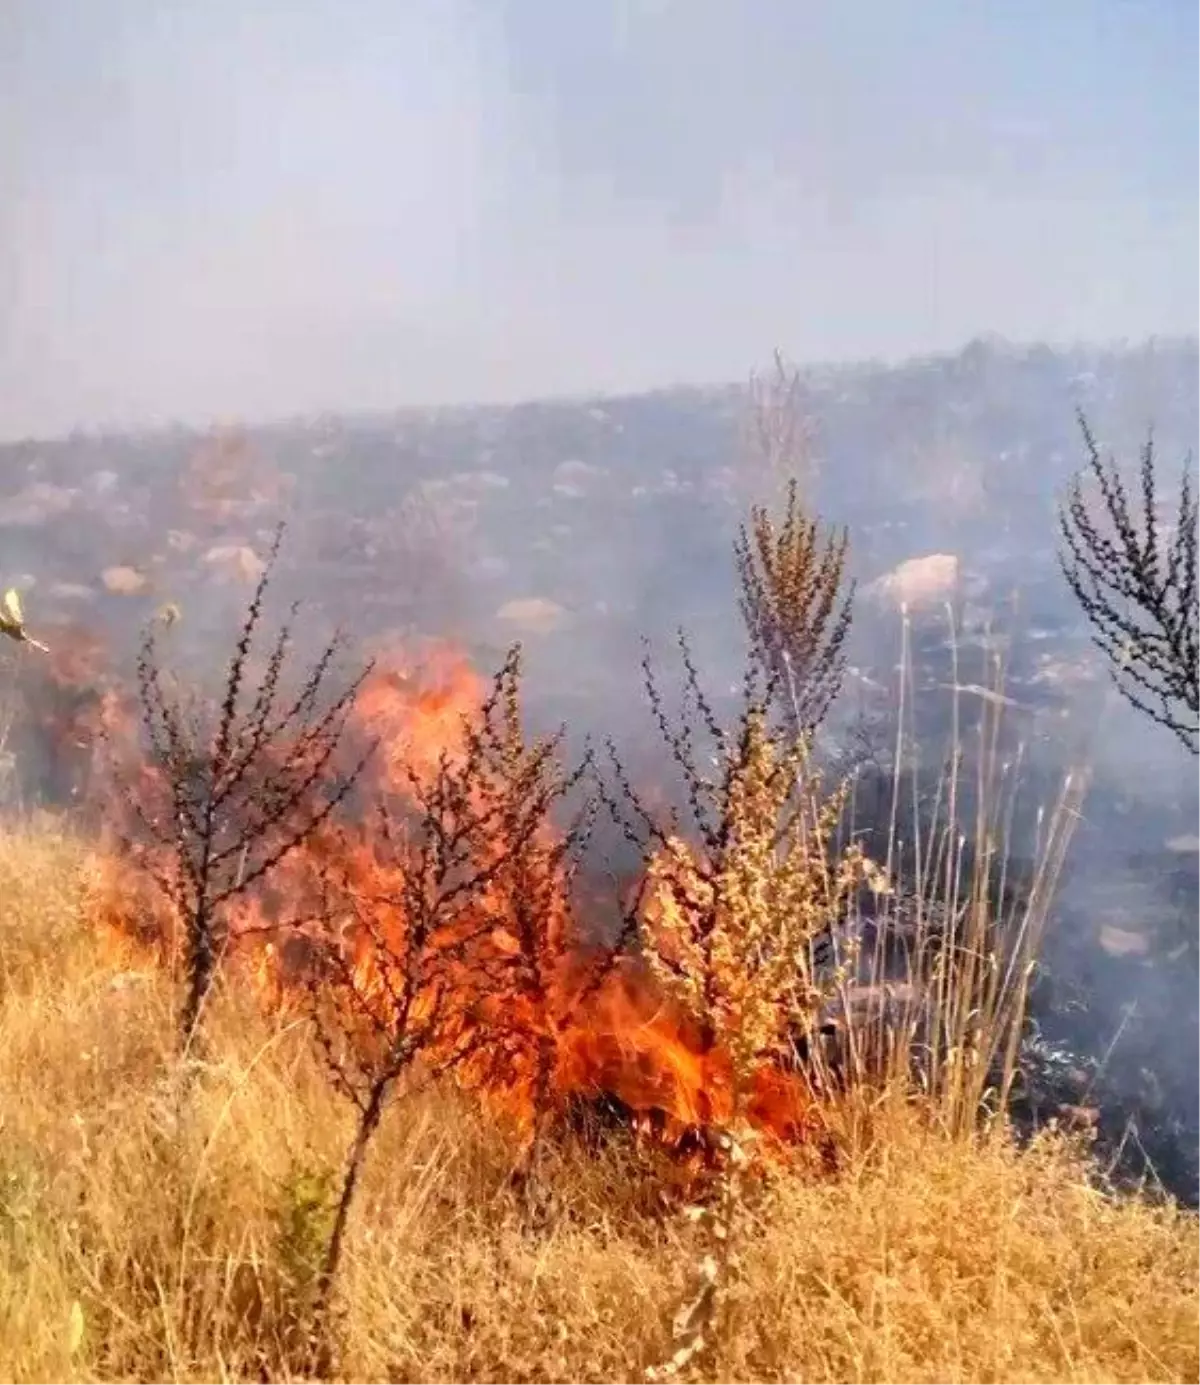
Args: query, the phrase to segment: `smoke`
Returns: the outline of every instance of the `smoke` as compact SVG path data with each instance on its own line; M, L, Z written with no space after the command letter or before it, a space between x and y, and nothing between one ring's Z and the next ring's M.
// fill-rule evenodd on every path
M624 0L567 9L551 0L261 3L119 0L100 6L10 0L0 16L0 61L6 116L0 128L0 437L118 425L633 389L677 380L739 379L773 342L798 359L894 356L954 345L987 329L1018 338L1097 339L1196 329L1196 16L1186 5L1096 12L1090 4L978 9L941 0L913 8L758 0L746 7L691 0Z
M669 803L681 789L639 682L645 634L669 703L678 684L677 626L687 628L705 684L719 702L738 678L741 644L731 543L750 485L736 454L739 392L723 390L492 410L334 418L221 435L98 436L0 449L4 579L26 588L29 627L59 655L97 639L110 656L48 695L39 666L22 656L23 704L36 719L64 714L85 754L93 721L74 722L71 690L114 674L128 683L139 628L163 602L178 601L183 618L164 640L166 660L209 688L220 680L249 590L236 554L262 552L278 517L291 520L265 624L272 632L293 599L305 603L296 631L301 663L340 624L356 653L398 642L420 667L424 638L446 636L465 646L486 676L512 638L525 638L532 729L568 723L573 749L611 735L635 780ZM1062 1038L1099 1056L1120 1033L1107 1068L1125 1097L1158 1083L1162 1109L1195 1128L1195 992L1188 954L1175 955L1179 926L1195 929L1196 855L1177 846L1197 829L1195 768L1167 736L1086 676L1087 640L1054 568L1051 480L1069 471L1074 447L1070 381L1086 375L1101 434L1139 438L1141 400L1157 401L1163 459L1180 455L1195 432L1194 346L1139 352L1054 354L979 343L957 356L891 370L811 372L808 381L823 448L818 501L828 521L849 523L860 593L852 659L891 746L900 641L900 614L877 601L870 584L896 560L924 549L961 553L974 625L958 634L958 682L989 687L992 649L1007 650L1010 742L1025 748L1024 832L1032 832L1037 807L1052 802L1058 774L1082 760L1094 772L1047 950ZM919 659L914 709L924 764L937 764L949 741L948 689L954 670L942 613L914 613L910 644ZM36 723L17 753L31 787L49 797L66 789L34 751L47 728ZM99 575L116 563L132 565L145 587L129 594L108 590ZM974 500L939 509L935 498L955 486ZM984 641L978 611L991 612L1001 643ZM858 685L852 679L842 710L853 716ZM220 484L227 458L236 458L227 495ZM1015 586L1023 597L1014 617L1007 598Z

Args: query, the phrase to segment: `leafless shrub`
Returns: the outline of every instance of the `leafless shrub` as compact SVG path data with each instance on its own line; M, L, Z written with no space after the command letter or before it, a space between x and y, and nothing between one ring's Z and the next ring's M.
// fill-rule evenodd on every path
M1131 499L1114 461L1104 460L1084 415L1078 418L1088 456L1086 468L1073 479L1058 515L1061 534L1060 566L1091 627L1093 641L1108 659L1117 688L1134 707L1175 734L1193 754L1200 754L1200 615L1197 604L1197 507L1190 456L1182 468L1176 513L1166 534L1160 512L1153 436L1148 437L1140 455L1140 509ZM1099 491L1099 504L1085 494L1084 486L1089 474Z
M212 715L163 673L154 626L145 635L136 671L151 774L148 794L126 786L141 833L131 845L173 904L184 936L185 995L180 1016L180 1037L185 1051L191 1046L226 944L228 906L268 877L285 857L313 835L353 786L367 756L339 775L335 758L366 669L326 697L341 639L333 638L306 672L294 697L284 694L283 685L296 609L280 628L256 686L249 673L263 617L264 600L284 529L280 526L247 611L226 674L221 702Z
M478 799L493 809L508 851L495 879L491 910L499 943L482 958L489 998L487 1058L480 1076L487 1082L513 1083L525 1089L531 1120L528 1149L532 1158L550 1110L559 1036L573 1009L601 979L616 954L616 945L587 947L572 929L570 905L576 869L589 837L597 803L585 793L566 820L550 828L555 813L575 800L591 768L591 751L573 766L565 766L562 755L565 730L529 741L522 722L520 645L513 647L498 677L498 699L488 710L477 733L481 757Z
M318 1371L326 1374L333 1358L328 1318L350 1211L369 1148L393 1094L418 1063L426 1075L460 1071L474 1060L486 1080L515 1057L514 1046L534 1040L532 1099L544 1108L554 1057L558 971L567 954L560 892L567 883L568 863L589 818L586 807L557 839L549 837L551 811L581 781L586 765L564 772L559 762L561 735L527 743L520 714L520 646L512 648L476 718L464 719L460 747L443 750L431 775L404 766L409 801L403 808L381 805L373 845L366 859L351 841L334 843L323 878L324 928L308 994L318 1042L335 1088L357 1108L356 1132L348 1152L318 1292Z
M751 377L743 443L751 472L764 475L770 489L794 477L805 490L810 489L818 473L817 440L813 419L805 406L804 387L800 372L788 363L779 350L773 354L773 370L766 377L756 374Z

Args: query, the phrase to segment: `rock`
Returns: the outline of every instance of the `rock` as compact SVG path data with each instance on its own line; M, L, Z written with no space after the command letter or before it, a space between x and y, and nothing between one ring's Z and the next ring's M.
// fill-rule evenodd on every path
M822 1023L834 1026L847 1026L860 1032L870 1025L896 1027L910 1023L915 1019L925 1002L921 990L912 982L895 981L891 982L867 982L848 985L844 991L828 1003L822 1014Z
M47 595L51 600L60 601L93 601L97 595L93 588L83 584L67 582L58 582L48 588Z
M1150 941L1144 934L1110 925L1103 925L1100 930L1100 945L1111 956L1138 956L1147 954L1150 949Z
M518 627L528 633L547 634L561 627L567 619L567 612L558 604L543 598L524 598L510 601L501 606L496 613L497 619Z
M243 545L218 545L210 549L204 554L203 561L216 569L219 575L226 579L252 583L258 581L265 569L266 563L250 547Z
M65 488L42 482L33 482L17 494L0 499L0 526L36 527L58 517L71 508L79 492L76 488Z
M960 567L958 558L951 554L938 553L905 561L873 584L871 590L879 597L894 604L915 607L927 606L944 600L953 594L959 583Z
M147 577L135 568L128 566L114 566L104 570L101 575L101 581L107 591L113 594L124 595L135 595L141 593L147 586Z
M554 494L564 498L583 498L592 487L594 482L607 474L605 469L576 459L569 459L556 467L552 475L551 487Z
M571 486L584 486L590 481L604 476L608 473L605 468L576 459L567 459L555 468L552 478L553 483Z
M932 1016L931 1001L919 986L907 981L853 982L822 1005L813 1034L800 1041L797 1050L814 1058L818 1055L830 1074L886 1073L898 1050L910 1048L914 1055L926 1053Z

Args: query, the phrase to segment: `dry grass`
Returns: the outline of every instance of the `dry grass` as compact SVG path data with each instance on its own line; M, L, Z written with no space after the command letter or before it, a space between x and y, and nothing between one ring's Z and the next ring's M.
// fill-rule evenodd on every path
M324 1214L323 1180L336 1169L349 1134L348 1117L311 1063L301 1030L257 1015L246 999L226 994L214 1015L212 1053L187 1125L179 1129L169 1084L174 1038L163 978L107 953L87 921L85 853L46 826L0 836L0 1378L15 1380L294 1379L302 1353L300 1327ZM748 1202L744 1266L709 1375L723 1380L1064 1381L1197 1380L1197 1221L1179 1211L1104 1197L1087 1186L1080 1154L1051 1139L1022 1154L1001 1138L967 1147L893 1103L861 1120L837 1175L781 1174ZM442 1096L399 1103L374 1150L353 1225L339 1305L343 1371L352 1380L635 1380L668 1353L672 1318L694 1259L693 1227L654 1210L650 1177L628 1151L589 1155L565 1145L551 1153L541 1205L532 1215L509 1181L510 1153L495 1131Z

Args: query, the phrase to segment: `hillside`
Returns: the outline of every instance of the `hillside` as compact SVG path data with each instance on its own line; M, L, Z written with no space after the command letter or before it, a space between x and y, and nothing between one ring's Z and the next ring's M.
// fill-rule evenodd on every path
M567 719L574 735L612 734L654 775L637 670L643 634L661 646L681 623L694 636L704 668L718 687L731 668L737 628L729 545L747 502L764 484L738 454L744 389L677 389L644 396L301 420L229 429L11 442L0 447L0 580L23 590L31 622L54 651L47 666L11 660L9 770L24 803L79 801L104 687L128 680L134 645L144 621L169 601L182 610L173 654L207 677L221 658L275 521L290 521L278 596L305 601L304 637L340 622L360 649L408 648L419 664L425 640L450 641L489 667L513 637L528 643L531 706L542 724ZM951 356L887 365L815 367L803 373L805 409L815 429L810 493L826 518L849 526L859 592L851 678L832 734L864 710L886 722L894 697L900 616L878 582L903 561L937 553L958 559L956 643L962 683L990 686L994 653L1004 650L1012 745L1022 745L1033 793L1082 756L1095 780L1073 849L1047 956L1058 987L1044 1017L1050 1039L1098 1059L1121 1032L1106 1075L1135 1094L1140 1125L1166 1132L1153 1157L1184 1165L1171 1186L1194 1198L1196 1107L1195 984L1175 946L1195 926L1197 793L1192 764L1113 699L1055 562L1054 498L1081 458L1074 409L1085 409L1103 443L1131 460L1152 422L1166 464L1195 448L1198 432L1196 341L1065 351L981 341ZM913 614L920 738L937 756L949 726L951 644L939 597Z
M321 593L339 615L338 595L379 605L381 621L408 614L442 635L451 620L478 636L497 635L494 613L508 601L540 597L591 628L635 619L638 630L654 631L725 600L726 540L746 498L761 486L737 457L745 390L732 387L619 398L299 421L201 434L185 429L152 435L15 442L0 447L4 578L28 574L50 591L51 610L99 599L102 614L123 604L104 600L100 572L119 563L156 570L141 603L169 594L190 567L176 556L191 529L216 526L227 544L247 541L285 505L296 516L298 565L321 574ZM858 574L867 581L906 558L937 550L960 554L979 588L999 593L1019 580L1034 616L1069 620L1070 604L1052 581L1053 498L1081 459L1074 410L1085 408L1105 445L1129 456L1153 423L1164 456L1182 455L1198 436L1195 341L1110 351L1025 349L981 341L958 355L886 367L814 368L804 373L804 409L814 425L815 501L827 517L853 529ZM433 557L453 590L431 593Z
M307 420L217 431L16 442L0 446L0 578L28 590L42 625L74 621L126 648L143 619L166 600L187 609L182 634L198 654L228 624L267 528L289 516L289 588L317 617L343 623L363 642L420 631L493 654L516 635L531 635L538 696L583 729L627 730L639 711L632 679L641 637L670 638L681 623L701 642L711 663L728 658L736 628L728 544L748 500L763 484L738 457L745 390L733 387L620 398ZM804 373L804 406L814 432L813 499L828 520L850 526L854 575L867 585L901 562L933 552L960 561L962 619L977 626L988 619L1013 636L1009 671L1018 700L1053 713L1039 728L1043 743L1063 742L1062 709L1091 727L1106 685L1055 560L1054 499L1082 456L1073 411L1084 408L1103 443L1131 461L1152 423L1165 465L1194 449L1199 434L1195 340L1118 349L1058 351L978 341L956 355L883 366L815 367ZM1145 851L1190 832L1196 797L1187 769L1124 711L1099 753L1111 782L1139 801L1131 849ZM887 682L899 639L896 612L887 602L860 601L854 659L865 677ZM935 604L925 644L934 652L945 632ZM946 681L934 664L928 682Z

